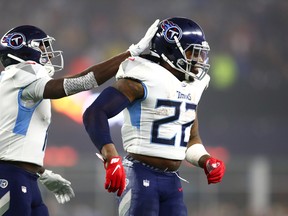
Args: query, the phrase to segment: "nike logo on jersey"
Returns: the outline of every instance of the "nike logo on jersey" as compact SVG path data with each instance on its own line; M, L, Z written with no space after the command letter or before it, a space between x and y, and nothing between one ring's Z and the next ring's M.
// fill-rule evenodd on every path
M120 167L119 163L115 168L112 173L112 176Z

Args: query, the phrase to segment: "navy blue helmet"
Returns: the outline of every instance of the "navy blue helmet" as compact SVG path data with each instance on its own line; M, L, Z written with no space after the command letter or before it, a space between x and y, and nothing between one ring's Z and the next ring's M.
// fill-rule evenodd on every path
M55 40L53 37L48 36L45 32L38 28L34 26L28 25L23 25L14 28L5 33L0 42L0 61L4 67L21 62L31 60L29 61L34 61L47 67L53 68L53 73L62 69L64 64L62 55L62 51L54 51L52 45Z
M208 63L208 53L210 49L209 45L205 38L205 35L201 27L195 22L189 19L180 17L173 17L161 21L158 26L158 30L152 40L150 50L152 55L156 56L163 59L165 61L173 68L184 73L187 80L191 77L200 80L203 78L208 71L210 66ZM197 73L194 72L196 68Z

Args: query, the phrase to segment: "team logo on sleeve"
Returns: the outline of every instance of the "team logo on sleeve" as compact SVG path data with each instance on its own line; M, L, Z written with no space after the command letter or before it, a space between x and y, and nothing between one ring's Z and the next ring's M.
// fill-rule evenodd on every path
M8 181L5 179L0 179L0 187L4 189L5 188L8 186Z
M26 44L26 40L24 35L20 33L10 33L12 34L5 35L1 40L1 44L4 46L14 49L20 49L24 45Z
M164 37L167 42L171 43L175 43L175 41L174 37L176 36L176 37L180 42L180 40L182 36L182 32L181 28L177 25L170 21L166 21L162 23L161 27L163 30Z

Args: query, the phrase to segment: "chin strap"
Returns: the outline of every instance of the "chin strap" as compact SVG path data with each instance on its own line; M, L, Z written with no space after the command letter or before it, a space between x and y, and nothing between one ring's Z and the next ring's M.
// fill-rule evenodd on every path
M176 67L175 68L175 64L174 66L173 64L162 52L161 57L165 62L166 62L173 68L176 70L177 70L185 74L185 80L187 81L193 81L194 79L192 76L185 72L180 70ZM192 77L192 80L191 79Z

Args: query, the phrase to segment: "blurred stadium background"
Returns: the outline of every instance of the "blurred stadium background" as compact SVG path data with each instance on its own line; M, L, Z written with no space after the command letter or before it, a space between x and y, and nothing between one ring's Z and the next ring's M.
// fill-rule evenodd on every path
M227 165L227 171L222 184L208 186L203 171L183 163L180 174L191 183L183 183L185 200L189 209L189 216L288 216L288 161L287 157L288 149L287 137L288 83L287 38L288 34L288 1L278 0L246 0L238 1L218 0L181 0L177 1L167 0L132 0L119 1L99 0L83 0L79 1L59 0L40 1L36 0L0 0L1 36L11 28L19 25L30 24L40 27L48 34L56 38L55 47L64 51L65 70L56 76L69 75L112 56L128 48L131 43L136 43L156 18L162 19L173 16L184 16L192 19L202 25L211 48L210 57L211 68L209 72L212 78L210 86L203 96L199 107L200 131L204 142L211 153L225 160ZM45 161L48 168L61 174L72 182L76 195L72 201L64 205L59 205L53 195L42 188L44 198L53 216L112 216L117 214L116 201L113 194L108 194L103 188L105 174L102 163L95 157L96 148L92 144L84 130L81 120L82 113L85 108L102 89L114 81L112 79L99 89L68 98L53 101L53 115ZM120 133L121 117L118 117L110 122L114 140L121 150L121 140Z

